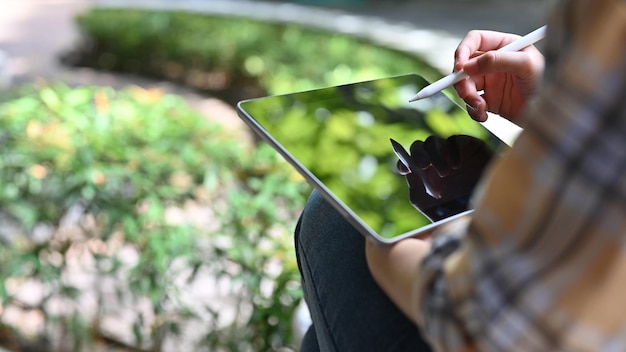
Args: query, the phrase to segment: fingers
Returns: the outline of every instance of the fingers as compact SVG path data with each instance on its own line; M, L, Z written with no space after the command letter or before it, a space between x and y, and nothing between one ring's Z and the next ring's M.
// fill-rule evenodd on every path
M469 115L476 121L483 122L487 119L487 110L488 106L486 100L477 92L484 89L484 78L478 77L471 79L466 79L459 82L454 86L460 98L464 100L466 104L466 109Z
M448 154L447 147L448 142L440 137L430 136L424 141L417 140L413 142L410 149L411 153L411 158L422 171L432 166L437 170L439 176L445 176L448 172L450 168L446 159ZM399 163L397 167L401 167Z
M396 168L399 174L402 175L407 175L411 173L411 172L407 167L401 160L397 160L396 164Z
M470 58L474 58L479 56L485 53L484 51L477 51L473 53L470 57Z
M466 103L468 113L473 119L481 122L487 120L487 112L490 104L496 107L504 105L509 106L508 111L494 111L498 113L513 117L522 109L526 99L534 94L543 73L543 56L533 45L516 52L505 52L496 50L518 39L518 35L488 31L470 31L456 49L454 71L464 70L470 77L454 85L459 95ZM516 97L513 101L508 97ZM509 91L503 91L506 86ZM484 91L484 96L478 92Z
M427 168L431 163L430 157L426 151L424 147L424 142L419 140L415 140L412 144L410 148L411 159L415 161L418 167L423 170Z
M478 51L482 51L484 52L498 49L505 45L511 43L520 37L518 35L489 31L474 30L469 32L457 47L454 57L455 61L454 67L455 71L460 70L469 59Z
M466 110L472 119L479 122L484 122L487 120L488 116L487 112L488 110L486 101L480 96L478 95L474 98L472 103L466 103Z
M453 170L459 169L461 165L462 160L461 155L461 151L466 143L467 138L472 138L472 137L461 135L453 135L446 140L448 153L447 154L450 165Z
M535 78L538 70L537 65L532 55L525 51L515 52L490 51L467 61L462 69L470 76L484 75L497 72L506 73L510 73L521 79Z

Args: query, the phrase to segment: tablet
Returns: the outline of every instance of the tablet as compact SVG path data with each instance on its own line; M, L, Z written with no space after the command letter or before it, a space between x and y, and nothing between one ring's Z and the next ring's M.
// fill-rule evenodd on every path
M422 235L441 225L470 213L472 192L486 164L506 147L505 143L483 125L472 120L463 109L442 93L410 104L408 100L429 83L422 77L415 74L404 75L308 91L241 101L237 106L238 114L260 137L274 148L354 226L364 235L380 243L392 243L404 238Z

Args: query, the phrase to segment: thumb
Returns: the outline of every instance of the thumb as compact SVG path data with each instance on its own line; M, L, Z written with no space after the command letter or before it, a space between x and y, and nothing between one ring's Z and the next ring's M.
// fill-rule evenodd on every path
M533 74L533 63L531 57L526 52L512 52L490 51L468 61L463 68L468 75L483 75L491 73L510 73L521 78L530 78Z

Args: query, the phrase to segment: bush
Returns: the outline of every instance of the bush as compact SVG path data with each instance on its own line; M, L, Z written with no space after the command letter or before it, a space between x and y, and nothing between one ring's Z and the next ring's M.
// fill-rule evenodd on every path
M141 248L142 261L131 270L134 280L128 288L135 296L151 298L156 316L173 317L170 310L177 259L182 258L192 274L209 269L219 277L227 277L241 292L233 293L241 317L224 326L217 315L213 317L205 340L209 346L230 350L274 350L291 344L290 322L292 312L301 295L290 233L309 188L291 168L280 162L276 153L263 144L253 151L243 151L230 143L202 147L222 134L201 136L203 129L186 125L194 131L194 136L178 134L168 137L173 142L160 150L157 145L163 138L154 139L137 151L125 153L129 159L133 155L147 155L128 165L140 163L151 172L131 179L138 184L126 189L127 182L118 181L116 197L128 196L126 190L142 189L141 197L132 192L134 204L123 198L109 208L113 215L100 216L102 205L81 208L84 218L106 219L102 225L122 232L143 233L135 239L123 238ZM77 65L168 79L202 90L233 104L242 99L271 94L279 94L402 74L416 71L430 79L440 76L438 72L411 55L384 48L347 36L284 24L266 23L240 18L225 18L193 13L120 9L94 9L78 17L77 21L86 38L83 45L65 59ZM200 236L189 234L194 230L188 226L177 226L174 230L182 240L168 241L169 236L149 234L156 222L169 231L171 226L162 222L164 211L169 205L180 206L188 200L206 203L219 221L219 228ZM101 194L103 188L92 181L72 199L85 203L84 196L92 194L106 205L111 195ZM164 318L149 338L158 344L164 331L176 331L181 320ZM125 134L120 132L100 138L110 142L101 147L106 150L127 149L111 141ZM87 183L96 168L79 165L74 173L87 175L81 182ZM192 180L184 192L162 180ZM135 328L138 343L145 325L138 314ZM139 141L149 132L132 125ZM127 213L125 224L114 209L119 206ZM181 309L174 316L179 318L195 310ZM52 164L37 161L50 175ZM100 128L95 118L84 130ZM127 168L118 172L136 174L136 168ZM101 163L109 166L112 157L106 157ZM166 160L175 160L177 167L168 166ZM162 189L153 196L149 190ZM206 307L210 316L217 313ZM158 159L166 163L152 165ZM92 93L97 105L96 89ZM146 120L137 126L148 126ZM29 220L33 225L41 220ZM157 112L151 119L159 119Z
M110 88L82 87L71 89L61 84L26 88L0 106L2 157L0 161L0 305L0 318L12 308L39 312L44 322L39 333L60 350L90 350L106 333L103 323L121 305L131 317L127 330L134 333L128 344L157 351L170 342L190 323L202 332L191 351L207 345L238 350L267 350L290 345L289 315L300 298L298 273L293 260L291 233L309 187L268 147L246 149L226 132L188 108L180 98L138 88L116 91ZM185 299L187 286L208 276L228 280L232 296L238 297L235 307L239 314L227 322L212 302ZM192 206L201 209L198 219L176 218L177 210ZM30 300L22 294L34 285L39 288L37 299Z
M414 56L378 46L347 36L285 24L259 22L247 19L218 17L191 13L138 10L94 9L78 17L78 23L86 38L86 43L74 57L77 64L111 70L136 73L179 81L191 86L215 93L232 103L241 99L270 94L279 94L396 75L417 72L430 79L440 76L438 72Z

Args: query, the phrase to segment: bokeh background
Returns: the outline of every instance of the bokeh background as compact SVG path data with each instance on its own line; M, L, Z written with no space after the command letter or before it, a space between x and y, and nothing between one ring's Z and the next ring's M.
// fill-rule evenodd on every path
M532 0L312 0L304 1L184 0L48 0L0 0L0 287L0 351L297 351L302 297L292 241L293 228L311 188L269 148L258 141L238 118L233 107L240 100L415 72L433 80L451 71L454 47L468 30L480 28L525 34L543 24L551 2Z

